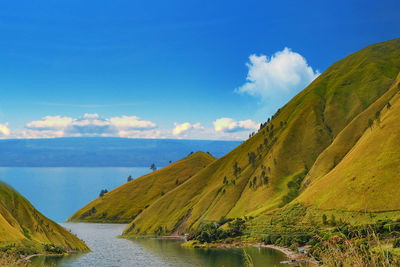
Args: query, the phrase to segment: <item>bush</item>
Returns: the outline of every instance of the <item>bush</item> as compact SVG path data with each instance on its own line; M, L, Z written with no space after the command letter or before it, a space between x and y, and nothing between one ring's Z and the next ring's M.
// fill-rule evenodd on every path
M60 254L64 253L65 250L61 247L51 244L45 244L44 248L46 252Z
M393 243L393 248L399 248L400 246L400 238L396 238Z

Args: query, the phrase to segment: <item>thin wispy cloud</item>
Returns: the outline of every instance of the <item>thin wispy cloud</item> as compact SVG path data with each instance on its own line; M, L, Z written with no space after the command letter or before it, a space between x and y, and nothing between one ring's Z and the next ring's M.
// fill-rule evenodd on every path
M150 102L146 102L145 101L141 102L124 103L110 104L77 104L67 103L47 102L36 102L33 104L37 105L46 106L65 107L87 108L104 108L123 107L136 106L141 105L145 105L150 104Z

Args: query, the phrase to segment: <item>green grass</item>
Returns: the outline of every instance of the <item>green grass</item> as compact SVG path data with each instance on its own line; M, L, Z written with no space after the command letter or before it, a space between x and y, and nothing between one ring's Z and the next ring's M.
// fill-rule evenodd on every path
M39 252L45 252L46 245L53 245L67 251L88 251L89 249L82 241L62 227L44 216L31 205L27 200L11 187L0 181L0 249L17 253L27 254L31 254Z
M102 222L121 223L128 223L145 210L154 202L175 188L186 183L190 178L215 160L212 156L203 152L197 152L189 156L166 167L128 182L121 186L96 199L72 215L68 221Z
M222 158L217 160L185 182L158 199L133 220L125 235L152 234L161 227L165 233L173 233L178 228L184 232L208 222L216 221L222 216L233 218L244 216L261 216L277 209L283 205L300 201L308 206L313 205L322 210L336 209L346 211L382 211L397 210L400 202L394 194L398 191L399 130L397 126L399 121L396 95L398 91L398 84L393 84L400 70L400 38L390 41L369 46L333 64L311 84L288 103L275 115L268 127L274 126L274 131L263 129ZM381 109L381 125L373 127L372 132L368 127L368 119ZM252 151L257 156L254 164L249 162L249 155ZM235 174L233 167L236 162L242 171ZM391 111L386 111L385 106L390 99L392 106ZM263 174L268 177L268 184L263 183ZM353 175L357 177L359 183L352 182ZM308 172L304 178L297 175ZM224 176L229 180L228 184L224 183ZM291 180L296 186L288 186ZM264 145L265 139L269 145Z
M332 210L383 212L400 210L400 185L399 180L400 164L400 95L396 82L389 92L392 97L375 103L357 119L362 120L366 129L351 149L336 166L308 186L298 200L308 205L316 205L319 209ZM381 111L380 122L376 121L370 129L367 125L367 118L374 118L377 110ZM338 146L336 142L330 149L335 151ZM389 110L386 104L390 101L391 105ZM310 174L310 180L313 181L314 176ZM354 123L359 124L356 120Z

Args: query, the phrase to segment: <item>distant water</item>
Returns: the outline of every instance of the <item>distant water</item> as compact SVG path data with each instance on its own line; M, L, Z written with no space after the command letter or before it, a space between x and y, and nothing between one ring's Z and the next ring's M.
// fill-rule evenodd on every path
M26 198L42 213L47 217L57 222L63 222L72 214L97 197L102 189L106 189L110 190L119 186L125 183L129 175L136 178L150 172L149 167L0 167L0 179L13 187Z
M192 249L182 248L180 245L182 241L153 239L148 238L143 239L128 240L116 237L122 233L126 225L116 224L67 223L61 224L74 233L88 244L92 252L84 254L65 257L40 257L33 259L32 266L60 266L64 267L75 266L89 266L104 267L115 266L162 267L169 266L173 267L200 266L219 267L223 266L235 267L244 266L242 249L233 248L231 249ZM251 256L255 266L287 266L279 263L286 259L284 255L277 251L271 249L253 248L246 248L247 253Z

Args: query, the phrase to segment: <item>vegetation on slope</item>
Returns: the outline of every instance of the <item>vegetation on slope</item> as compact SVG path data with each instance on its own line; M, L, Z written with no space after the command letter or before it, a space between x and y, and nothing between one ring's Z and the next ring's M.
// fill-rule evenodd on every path
M74 214L70 217L69 221L102 222L125 223L130 222L144 210L149 207L152 203L175 188L183 184L199 171L203 169L216 159L209 154L202 152L198 152L189 155L189 156L166 167L130 181L123 185L111 191L96 199Z
M370 145L358 146L358 142L374 142L374 138L385 140L390 138L389 132L397 129L384 123L387 103L397 93L395 79L400 70L400 38L390 41L369 46L333 64L310 85L295 97L262 126L259 132L231 152L200 171L185 183L177 187L156 201L136 217L124 232L125 236L140 234L171 233L177 230L188 231L210 222L217 221L223 216L227 218L235 218L245 216L258 216L288 205L299 198L307 204L319 203L319 208L329 208L329 204L343 192L351 195L353 191L350 187L345 191L338 190L324 202L324 198L337 181L322 182L327 174L341 165L353 164L357 157L365 158L365 162L352 171L341 168L343 173L352 173L358 170L356 177L366 182L370 169L362 167L374 160L374 156L381 155L382 160L376 163L375 180L380 180L379 166L389 169L387 177L397 172L389 162L396 157L399 147L394 140L384 146L377 146L371 150L366 149ZM367 196L376 199L387 192L379 191L375 181L363 186L353 195L332 208L355 207L370 211L386 210L386 206L395 207L394 200L389 197L372 205L365 206L361 190L370 187L371 194ZM371 118L376 120L376 111L380 111L380 125L388 128L381 133L373 127L370 132L369 123ZM316 192L319 187L325 187L325 191L318 195L318 199L310 197L303 197L303 191ZM392 179L386 178L387 188L396 181L396 174ZM351 186L345 180L340 189ZM397 107L393 98L392 109L394 114ZM351 157L350 155L357 146L359 151ZM375 153L369 158L362 153ZM384 149L380 155L378 149ZM314 197L313 193L304 193L309 195Z
M363 114L365 131L352 148L335 167L322 177L310 184L298 200L308 205L316 205L318 209L379 212L400 210L400 182L400 103L400 91L398 87L400 80L400 76L388 92L393 97L375 104ZM367 120L373 119L373 124L368 127Z
M34 208L27 200L11 187L0 181L0 250L14 253L33 254L40 252L56 253L72 251L88 251L89 249L85 244L74 235L69 232L61 226L47 218Z

